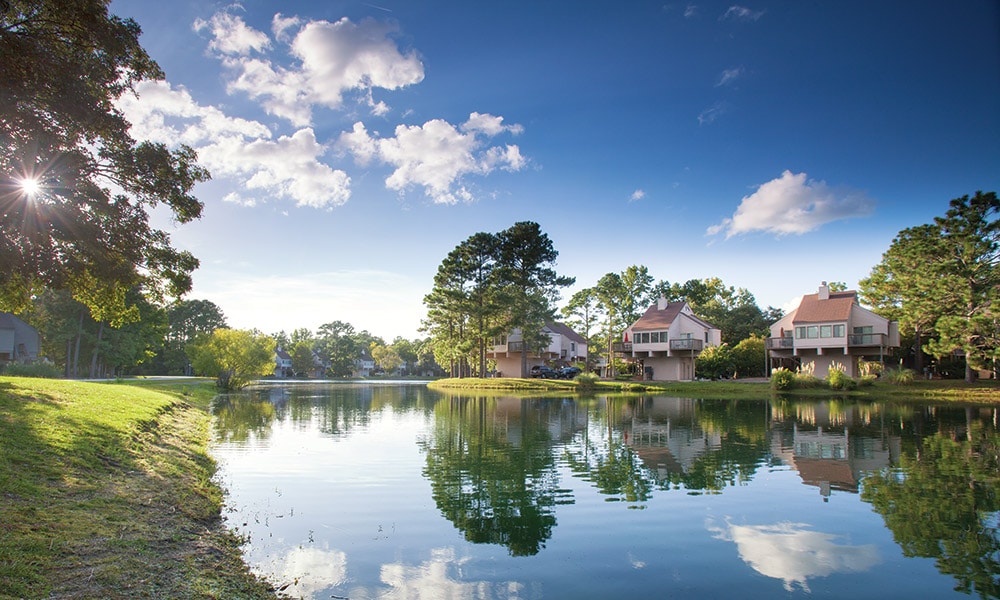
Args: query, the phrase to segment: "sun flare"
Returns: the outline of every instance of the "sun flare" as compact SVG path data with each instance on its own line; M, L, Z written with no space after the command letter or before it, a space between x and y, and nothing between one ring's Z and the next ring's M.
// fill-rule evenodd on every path
M40 190L40 184L38 180L34 178L25 178L20 181L20 186L22 191L25 195L32 196L36 195Z

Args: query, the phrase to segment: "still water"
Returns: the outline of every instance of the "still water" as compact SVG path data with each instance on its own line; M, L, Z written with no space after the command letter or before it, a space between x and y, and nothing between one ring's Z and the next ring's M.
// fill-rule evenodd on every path
M837 401L711 401L658 396L537 398L439 394L419 384L292 384L263 386L216 400L214 454L220 464L220 483L229 491L225 515L231 527L246 539L245 558L252 567L295 598L405 599L672 598L1000 598L1000 441L997 408Z

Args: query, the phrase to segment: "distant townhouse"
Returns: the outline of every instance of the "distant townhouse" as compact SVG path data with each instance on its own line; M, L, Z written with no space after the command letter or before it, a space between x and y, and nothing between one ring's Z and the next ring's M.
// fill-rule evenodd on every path
M367 349L362 349L360 357L354 360L354 369L352 375L354 377L370 377L375 369L375 361Z
M294 372L292 364L292 358L283 348L279 347L276 350L276 355L275 359L276 363L274 376L277 378L285 378L294 377Z
M38 359L41 348L41 336L35 328L11 313L0 312L0 364L11 362L31 363Z
M815 377L825 378L833 364L840 366L848 376L855 377L859 371L859 361L863 359L883 361L886 354L900 345L898 324L872 312L859 304L856 291L832 292L826 282L822 282L816 294L805 295L797 308L771 326L766 346L771 367L783 366L794 369L811 362Z
M548 336L549 343L537 348L527 348L527 367L545 365L555 368L586 362L588 354L588 345L586 339L564 324L555 322L547 322L541 330ZM497 376L516 377L521 376L521 353L525 346L520 329L515 329L508 334L495 337L487 348L486 357L496 361Z
M612 346L616 356L637 363L638 372L642 374L644 379L668 381L689 381L695 379L695 359L707 347L721 345L721 331L697 316L687 302L668 302L662 296L655 305L650 306L642 316L626 330L623 341Z

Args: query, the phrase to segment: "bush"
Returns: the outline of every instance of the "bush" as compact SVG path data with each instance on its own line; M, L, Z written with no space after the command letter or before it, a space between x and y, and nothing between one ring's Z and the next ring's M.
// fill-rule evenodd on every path
M843 370L831 367L827 374L826 381L831 389L838 390L854 390L857 386L857 382L847 375Z
M596 383L600 378L594 373L584 371L575 377L574 380L579 391L590 391L596 388Z
M818 378L811 374L811 372L800 372L794 374L795 387L802 388L813 388L822 386L824 382Z
M857 383L859 387L868 387L873 386L877 378L877 376L873 374L862 375L862 376Z
M883 374L884 379L889 383L895 385L906 385L912 383L917 375L914 370L902 368L887 369Z
M771 379L771 388L776 391L787 391L792 389L795 387L796 379L795 374L791 371L784 368L780 368L772 370Z
M40 362L31 364L15 363L10 363L0 369L0 374L5 376L22 377L47 378L60 378L62 375L62 371L54 365Z

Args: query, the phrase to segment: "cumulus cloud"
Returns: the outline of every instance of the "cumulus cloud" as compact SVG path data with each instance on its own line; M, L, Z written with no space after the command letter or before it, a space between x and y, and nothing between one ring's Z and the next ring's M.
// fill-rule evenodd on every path
M804 591L809 592L808 579L828 576L835 573L854 573L867 571L882 561L874 545L854 546L836 543L837 536L808 530L808 525L795 523L779 523L772 525L751 526L727 524L725 528L708 528L720 539L735 542L741 559L762 575L782 580L786 590L790 592L798 586Z
M265 50L273 49L272 40L264 33L253 29L239 17L222 11L207 21L196 22L196 30L209 30L212 37L208 47L217 53L231 74L226 87L229 93L244 93L261 104L267 112L300 127L311 124L313 107L318 105L336 109L341 108L346 93L355 93L357 100L367 104L374 114L385 114L389 108L384 102L375 100L371 94L374 89L394 90L421 82L424 77L423 65L415 52L402 53L393 38L396 27L370 19L355 23L346 17L334 22L320 20L308 21L276 14L271 22L274 38L292 62L287 66L280 65ZM251 50L257 51L260 55L251 55Z
M435 203L450 204L473 201L476 197L464 182L467 175L485 175L497 169L515 171L524 168L527 162L516 145L485 147L485 139L504 133L520 134L522 128L518 125L504 125L502 117L473 112L466 122L457 127L441 119L430 120L422 125L397 125L393 137L378 137L377 133L372 136L362 122L356 123L351 131L340 135L338 148L353 155L360 165L378 161L396 168L385 181L386 187L402 193L414 186L422 187L429 198Z
M761 231L778 235L807 233L833 221L871 215L875 202L860 192L845 189L839 190L832 189L822 181L809 180L805 173L794 174L786 170L781 177L760 185L756 192L743 198L735 213L718 224L708 228L707 234L714 235L725 231L728 238L738 234Z
M216 177L232 178L240 188L229 193L225 200L252 207L263 197L281 197L294 200L298 206L329 208L343 204L350 198L350 178L342 171L333 169L320 160L328 149L317 141L312 129L305 128L274 140L271 131L259 122L226 116L219 108L199 105L183 87L175 89L167 82L145 81L136 86L137 95L125 95L118 100L118 107L133 126L131 132L134 137L167 144L184 143L198 151L199 162Z
M644 190L640 189L636 189L630 196L630 202L636 201L640 200L645 197L646 194Z
M765 11L763 10L755 11L743 6L735 5L727 9L720 18L720 20L749 21L757 21L762 17Z

